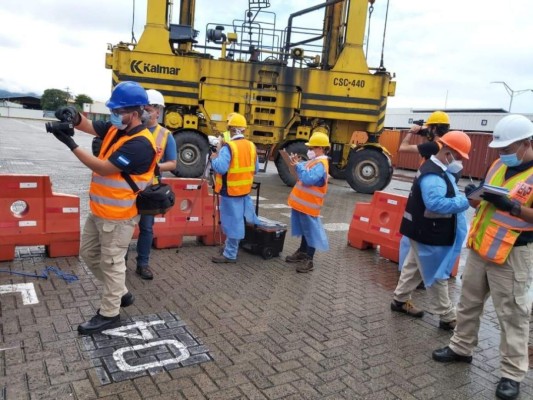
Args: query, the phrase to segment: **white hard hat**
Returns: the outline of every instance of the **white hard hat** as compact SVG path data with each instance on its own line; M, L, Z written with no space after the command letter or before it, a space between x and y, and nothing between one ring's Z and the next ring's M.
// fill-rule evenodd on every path
M164 98L162 94L158 91L153 89L146 90L146 92L148 97L148 101L150 105L159 105L164 107L165 105Z
M508 115L500 120L496 125L493 134L493 139L489 144L489 148L501 148L506 147L511 144L518 141L529 138L533 136L533 124L527 117L520 115Z

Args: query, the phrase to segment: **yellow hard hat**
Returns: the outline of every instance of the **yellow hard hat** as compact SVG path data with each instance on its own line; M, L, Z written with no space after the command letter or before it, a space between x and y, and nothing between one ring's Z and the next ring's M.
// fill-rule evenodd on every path
M310 142L305 143L306 146L311 147L330 147L330 144L328 135L322 132L316 132L314 133L313 133L309 141Z
M228 114L226 120L226 121L228 124L232 116L236 114L235 112L232 112Z
M437 124L450 124L448 114L442 111L434 111L428 118L426 122L426 125Z
M247 128L247 123L245 118L242 114L234 113L230 118L228 122L228 127L243 128Z

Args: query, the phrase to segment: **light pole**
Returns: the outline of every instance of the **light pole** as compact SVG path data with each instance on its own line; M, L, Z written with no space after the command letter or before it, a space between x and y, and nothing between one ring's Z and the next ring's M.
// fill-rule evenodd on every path
M499 81L494 81L490 83L499 83L503 85L510 96L509 113L511 112L511 109L513 101L514 96L517 95L530 91L533 92L533 89L532 89L512 90L506 83L507 82Z

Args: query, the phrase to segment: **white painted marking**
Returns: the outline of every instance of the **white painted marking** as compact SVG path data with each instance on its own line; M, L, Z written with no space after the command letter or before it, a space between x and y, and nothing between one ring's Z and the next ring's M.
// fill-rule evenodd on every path
M37 188L37 182L22 182L19 184L19 188L23 189L36 188Z
M145 322L143 321L138 321L133 324L127 325L112 329L102 331L102 333L108 335L112 336L125 337L134 339L149 340L153 338L152 333L146 328L154 325L164 324L166 322L162 320L158 320L156 321ZM135 329L140 330L140 335L135 333L127 333L126 331L134 330Z
M22 297L23 304L26 305L31 304L35 304L39 303L37 295L33 283L19 283L21 284L16 284L0 285L0 295L3 294L20 292Z
M268 199L261 196L259 196L259 200L262 201L267 201ZM249 196L255 201L257 201L257 195L252 196L252 195Z
M79 208L75 207L63 207L62 212L65 213L77 213L79 212Z
M20 226L18 227L28 227L37 226L37 221L19 221L18 225Z
M7 348L0 348L0 352L3 351L11 350L12 349L17 349L21 347L9 347Z
M166 218L164 217L155 217L154 221L157 223L162 223L166 222Z
M291 208L291 207L285 204L265 204L260 207L267 209L278 209L287 208Z
M181 362L189 358L190 354L186 347L180 342L176 340L162 340L154 342L121 348L117 350L113 353L113 357L117 364L117 366L121 371L128 372L137 372L151 368L160 367L167 365ZM180 355L178 357L132 366L124 358L124 353L132 351L135 351L152 347L160 346L161 345L173 345L180 351Z
M383 233L389 234L390 233L390 229L384 228L380 228L379 231Z
M290 218L291 216L291 214L289 213L280 213L280 215Z
M345 223L326 223L328 224L324 224L324 229L328 231L348 231L349 229L349 224Z

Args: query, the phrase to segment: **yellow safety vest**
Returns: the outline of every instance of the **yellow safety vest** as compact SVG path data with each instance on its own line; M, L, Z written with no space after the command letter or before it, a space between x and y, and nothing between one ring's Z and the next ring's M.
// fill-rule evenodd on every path
M137 215L136 199L137 195L119 172L104 176L98 174L93 171L89 192L91 212L96 216L107 219L120 220L131 219ZM118 131L116 127L111 127L103 140L102 149L98 158L102 160L106 160L119 148L128 141L140 137L144 137L148 139L155 151L155 142L151 133L146 128L131 136L126 135L118 139L115 143L111 144ZM154 158L148 171L143 174L137 175L130 175L132 179L141 190L145 189L152 181L156 163Z
M306 170L310 170L311 168L319 163L323 163L325 170L325 185L320 187L316 186L305 186L299 179L293 188L288 199L288 205L292 208L305 214L317 217L320 215L320 211L324 201L325 196L327 192L328 182L329 164L327 158L319 158L307 162L305 166Z
M219 194L225 181L228 196L241 196L249 195L252 186L256 163L256 149L254 144L246 139L238 139L225 143L231 149L231 159L228 171L224 176L220 174L216 174L215 179L215 192Z
M468 246L478 253L481 257L497 264L503 264L511 251L515 242L522 231L533 231L533 224L527 222L506 212L499 210L491 203L483 200L479 205L476 211L468 236ZM503 187L512 190L519 182L525 182L529 184L533 184L533 167L515 175L505 182L505 174L507 167L498 158L492 165L487 173L486 182L491 185ZM526 207L531 207L532 199L522 205Z
M155 140L156 150L156 162L158 163L162 158L164 154L170 131L158 124L152 133Z

